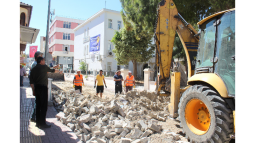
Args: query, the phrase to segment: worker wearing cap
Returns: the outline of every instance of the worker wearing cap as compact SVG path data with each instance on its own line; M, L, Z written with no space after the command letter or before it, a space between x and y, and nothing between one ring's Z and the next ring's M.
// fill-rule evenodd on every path
M122 93L122 84L123 78L121 74L121 71L119 70L115 73L118 73L114 75L115 87L115 98L118 93Z
M125 81L124 82L124 83L126 87L126 92L130 91L130 89L131 91L134 85L135 87L135 80L134 76L133 76L131 71L129 71L127 76L126 77Z
M77 75L74 76L73 85L74 83L75 89L76 90L80 90L80 93L82 93L82 85L84 85L83 76L82 74L81 76L81 71L79 70L77 70Z
M34 109L31 119L32 122L35 122L36 120L36 98L34 88L34 84L30 84L31 88L32 88L33 94L35 97ZM30 79L31 70L37 65L37 60L39 57L43 57L41 56L44 54L39 51L37 51L37 53L36 51L34 55L35 61L32 63L30 71L29 78Z

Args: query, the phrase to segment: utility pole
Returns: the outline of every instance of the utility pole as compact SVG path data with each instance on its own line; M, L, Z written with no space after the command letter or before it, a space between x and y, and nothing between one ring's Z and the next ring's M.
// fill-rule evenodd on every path
M49 24L50 12L50 8L51 0L49 0L48 5L48 10L47 23L46 37L45 51L45 61L47 61L48 45L48 41L49 37L48 30L49 32Z

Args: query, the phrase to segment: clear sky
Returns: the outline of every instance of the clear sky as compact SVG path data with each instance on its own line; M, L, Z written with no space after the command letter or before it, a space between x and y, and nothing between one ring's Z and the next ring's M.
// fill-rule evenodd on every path
M65 17L77 19L86 20L97 12L104 8L105 8L105 0L51 0L51 10L55 9L55 16ZM48 7L48 1L50 0L22 0L19 2L22 2L33 6L32 15L29 27L40 29L40 31L38 35L35 43L34 43L30 45L38 45L38 51L40 47L40 36L46 36L47 17ZM109 9L117 11L121 11L121 4L119 0L106 0L106 8ZM25 53L29 55L29 44L28 43L26 49Z

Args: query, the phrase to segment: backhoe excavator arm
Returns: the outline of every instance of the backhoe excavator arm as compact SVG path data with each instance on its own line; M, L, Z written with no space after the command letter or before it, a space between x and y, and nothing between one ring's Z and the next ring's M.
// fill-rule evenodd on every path
M159 94L162 89L166 93L160 95L168 95L170 92L170 70L174 43L176 31L181 41L185 51L188 64L188 78L194 74L195 63L198 45L198 37L194 36L198 34L196 30L188 23L184 19L178 12L176 6L172 0L162 0L158 5L157 17L155 27L155 34L154 39L155 37L156 51L156 62L157 70L159 66L160 74L159 80L157 83L157 89Z

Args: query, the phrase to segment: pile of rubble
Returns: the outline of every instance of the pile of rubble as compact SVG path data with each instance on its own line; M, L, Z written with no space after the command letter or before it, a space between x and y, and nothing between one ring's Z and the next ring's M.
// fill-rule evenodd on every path
M68 92L54 91L52 93L54 96L54 103L56 109L60 111L56 116L61 122L71 128L81 141L88 143L111 143L115 142L126 143L145 143L150 142L150 136L162 132L162 126L158 124L159 120L165 122L168 115L167 105L169 104L169 97L162 97L155 94L144 91L140 92L136 91L131 91L124 95L120 95L116 98L111 99L107 98L106 99L102 99L96 96L77 94L73 89ZM176 137L176 140L180 139Z

